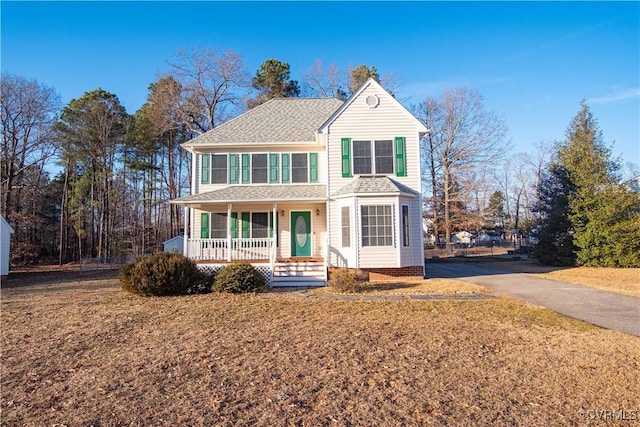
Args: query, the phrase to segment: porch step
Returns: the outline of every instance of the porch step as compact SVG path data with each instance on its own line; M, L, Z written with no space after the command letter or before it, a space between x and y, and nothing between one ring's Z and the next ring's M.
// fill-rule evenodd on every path
M297 261L275 262L273 270L273 286L326 286L325 278L326 276L326 270L323 262L304 260L306 261Z

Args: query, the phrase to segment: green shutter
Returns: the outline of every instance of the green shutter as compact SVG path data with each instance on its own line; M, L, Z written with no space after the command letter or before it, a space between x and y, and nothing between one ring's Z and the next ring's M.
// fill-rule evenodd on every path
M208 154L201 154L201 183L204 184L209 184L210 170L210 155Z
M249 238L250 236L250 213L248 212L242 212L241 215L241 224L242 238Z
M238 216L237 212L232 212L231 215L231 237L233 238L237 238L238 236L238 231L237 218Z
M250 181L250 171L249 158L249 154L244 154L244 153L241 155L242 159L242 164L241 168L242 174L242 184L248 184Z
M405 141L406 141L405 137L395 137L396 159L396 175L399 177L403 177L407 176L406 166L405 145Z
M351 138L342 138L342 177L347 178L351 177L351 163L350 152Z
M274 220L272 211L271 210L268 214L268 237L272 238L274 229L273 226L273 220Z
M310 182L313 183L317 183L318 181L318 153L311 153L309 154L310 174Z
M239 179L238 174L238 154L229 154L229 183L232 184L237 184Z
M290 154L288 153L283 153L282 156L282 183L289 183L290 181Z
M207 212L202 212L201 215L201 234L200 238L204 239L208 239L210 235L209 232L209 213Z
M278 154L274 153L269 154L270 160L270 183L278 183Z

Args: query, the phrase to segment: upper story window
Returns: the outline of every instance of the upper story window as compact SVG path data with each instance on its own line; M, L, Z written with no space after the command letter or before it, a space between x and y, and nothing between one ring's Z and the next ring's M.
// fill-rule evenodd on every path
M385 174L387 175L394 174L400 177L407 176L406 167L405 145L406 141L406 137L395 137L395 139L363 140L352 140L349 138L341 138L342 177L347 178L357 175L369 175L374 174L381 175Z
M212 154L211 177L211 184L227 184L227 154Z
M353 174L358 175L383 174L394 174L394 163L393 140L353 140Z
M252 154L251 159L251 183L268 183L268 154Z
M200 184L267 184L312 183L318 182L318 152L308 153L246 153L200 154Z
M291 156L291 181L294 183L305 183L309 181L308 172L308 157L307 153L293 153Z

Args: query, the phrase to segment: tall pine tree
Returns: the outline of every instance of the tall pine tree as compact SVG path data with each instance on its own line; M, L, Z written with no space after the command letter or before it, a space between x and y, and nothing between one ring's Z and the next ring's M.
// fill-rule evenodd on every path
M567 197L568 208L565 217L569 220L573 234L572 241L576 251L575 263L579 265L619 267L640 267L640 195L619 182L620 162L611 158L611 151L604 143L602 133L598 127L597 122L585 101L583 101L580 110L568 127L565 140L558 150L558 167L566 171L566 184L559 187L562 194L555 196L559 201L563 196Z

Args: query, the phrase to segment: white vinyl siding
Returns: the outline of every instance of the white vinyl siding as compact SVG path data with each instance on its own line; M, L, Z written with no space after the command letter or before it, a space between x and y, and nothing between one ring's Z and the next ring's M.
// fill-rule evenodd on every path
M350 182L357 175L352 168L350 176L343 177L343 154L342 145L344 139L350 139L349 149L353 150L352 146L354 141L394 141L399 137L405 137L404 144L405 148L404 157L406 164L406 176L398 176L394 158L392 161L394 173L389 175L392 179L417 191L421 192L420 171L420 155L418 133L419 129L414 118L389 95L374 87L370 86L357 96L348 107L330 125L327 131L328 137L328 160L327 171L328 175L329 194L333 193ZM376 108L370 108L364 100L370 95L377 95L381 101ZM354 159L354 153L350 151L349 156L352 164ZM397 155L397 150L394 145L393 152ZM373 169L370 173L376 173Z

